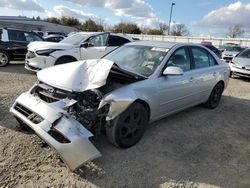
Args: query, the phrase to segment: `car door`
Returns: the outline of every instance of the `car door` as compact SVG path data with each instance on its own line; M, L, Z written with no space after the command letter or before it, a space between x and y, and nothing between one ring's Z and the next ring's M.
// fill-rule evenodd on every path
M9 43L9 47L12 52L14 58L24 58L27 51L27 47L28 43L25 36L23 31L15 30L9 30L7 31L8 33Z
M194 84L195 78L193 77L193 73L191 61L188 49L187 47L181 47L175 51L171 56L167 62L165 66L173 66L181 68L185 73L182 75L168 75L164 76L164 75L160 76L157 81L157 89L156 93L155 98L158 101L157 116L159 118L163 117L169 114L174 113L178 111L193 105L195 102L193 96L196 89Z
M81 59L96 59L101 57L107 53L107 43L109 35L109 33L103 33L89 38L88 43L88 45L84 47L81 47Z
M197 92L196 93L195 100L200 101L205 101L207 96L209 95L213 87L215 86L216 82L216 77L217 79L219 73L218 72L216 67L217 63L213 56L211 55L209 51L201 47L195 46L190 46L191 56L191 58L193 61L194 66L193 75L195 78L194 84L195 84Z

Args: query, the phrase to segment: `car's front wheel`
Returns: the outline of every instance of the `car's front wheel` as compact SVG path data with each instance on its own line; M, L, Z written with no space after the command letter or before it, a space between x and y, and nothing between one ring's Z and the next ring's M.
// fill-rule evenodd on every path
M142 137L145 131L146 126L148 123L148 113L144 106L138 102L134 103L120 115L110 122L110 125L107 125L106 129L106 133L108 138L111 143L118 147L123 148L127 148L132 146L136 144Z
M211 93L208 99L205 104L205 107L212 109L216 108L219 104L224 88L223 84L220 82L216 84Z
M8 53L4 51L0 51L0 67L3 67L9 64L10 60L10 57Z

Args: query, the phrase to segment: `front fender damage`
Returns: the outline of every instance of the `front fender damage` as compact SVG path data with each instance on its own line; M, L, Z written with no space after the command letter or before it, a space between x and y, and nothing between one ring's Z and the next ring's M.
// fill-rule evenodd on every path
M109 105L109 109L108 113L106 117L106 121L108 121L112 120L118 116L128 108L135 100L136 99L128 98L120 99L116 98L111 95L108 96L102 100L101 101L98 108L100 109L101 108L106 105Z
M19 96L16 101L11 108L10 111L12 113L26 124L42 139L58 152L66 164L72 171L76 170L82 166L86 162L94 159L101 156L100 152L96 149L94 145L89 141L89 137L94 136L83 125L73 118L62 111L61 109L63 106L67 106L73 101L67 100L62 101L56 105L49 105L37 97L34 96L27 92Z

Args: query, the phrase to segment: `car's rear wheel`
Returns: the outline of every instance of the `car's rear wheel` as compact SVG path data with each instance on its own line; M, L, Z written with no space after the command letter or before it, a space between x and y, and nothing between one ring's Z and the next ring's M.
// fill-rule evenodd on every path
M110 142L116 146L122 148L127 148L132 146L136 144L142 137L145 131L146 126L148 123L148 113L144 106L139 103L135 102L137 103L134 103L127 109L121 114L113 120L111 122L106 128L106 134Z
M9 64L10 60L10 57L8 53L4 51L0 51L0 67L3 67Z
M67 57L63 57L59 59L58 59L55 64L56 65L58 65L68 63L75 61L73 58Z
M208 99L205 104L206 107L212 109L216 108L218 106L221 99L221 98L224 88L223 84L220 82L216 84L211 93Z

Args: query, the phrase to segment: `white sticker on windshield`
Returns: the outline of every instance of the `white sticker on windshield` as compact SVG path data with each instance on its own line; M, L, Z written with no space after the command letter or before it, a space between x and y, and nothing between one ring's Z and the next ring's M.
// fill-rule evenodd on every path
M154 47L150 50L154 51L167 52L170 50L166 48L157 47Z

